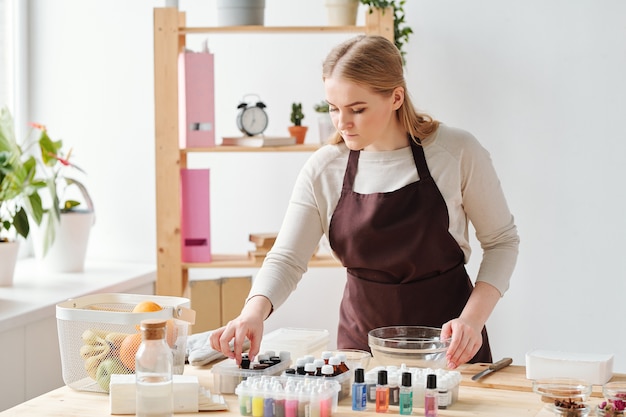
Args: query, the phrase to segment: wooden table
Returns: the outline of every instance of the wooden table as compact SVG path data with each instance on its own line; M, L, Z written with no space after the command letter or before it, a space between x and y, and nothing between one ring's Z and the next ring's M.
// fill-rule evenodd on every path
M440 416L522 417L526 416L541 417L549 417L553 415L546 410L538 395L532 392L532 384L525 376L525 368L520 366L510 366L476 382L471 381L470 377L488 365L472 364L460 368L463 377L459 391L458 400L450 408L438 411ZM0 417L15 416L56 416L60 417L81 416L110 416L109 397L105 394L76 391L68 387L62 387L0 413ZM351 404L349 398L340 402L335 416L355 416L372 417L379 416L370 404L367 412L355 412L351 410ZM211 388L213 381L209 366L201 368L186 366L185 374L198 376L201 385ZM220 411L202 412L224 417L239 417L239 411L235 394L225 396L231 411ZM590 403L595 406L602 400L601 387L595 386ZM423 410L415 407L413 415L424 416ZM614 376L612 380L626 380L626 375L620 374ZM398 408L391 406L388 414L398 414ZM193 413L175 414L182 417L198 415Z

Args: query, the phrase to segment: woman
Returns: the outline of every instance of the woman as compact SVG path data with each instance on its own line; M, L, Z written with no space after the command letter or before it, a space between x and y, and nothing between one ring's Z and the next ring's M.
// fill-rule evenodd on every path
M519 241L515 225L487 151L467 132L444 125L416 111L406 90L401 55L392 43L380 36L359 36L334 47L323 64L323 81L333 123L337 131L330 144L315 152L300 172L278 237L257 276L241 315L213 333L209 338L213 348L240 362L242 345L246 338L250 341L250 357L258 353L263 330L263 322L295 289L322 234L326 234L334 253L347 269L347 280L340 309L337 347L369 350L366 333L373 328L394 325L422 325L442 328L441 337L452 338L447 354L448 368L453 369L466 362L492 362L485 324L497 302L507 289L517 257ZM472 221L483 250L483 259L474 287L464 267L469 258L468 221Z

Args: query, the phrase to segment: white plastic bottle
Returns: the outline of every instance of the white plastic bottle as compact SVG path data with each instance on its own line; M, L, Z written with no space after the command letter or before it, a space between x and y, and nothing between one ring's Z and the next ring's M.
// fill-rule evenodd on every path
M142 341L137 352L135 369L136 377L136 417L173 417L173 380L172 376L173 358L173 352L165 340L165 329L166 321L161 319L142 320L141 325Z

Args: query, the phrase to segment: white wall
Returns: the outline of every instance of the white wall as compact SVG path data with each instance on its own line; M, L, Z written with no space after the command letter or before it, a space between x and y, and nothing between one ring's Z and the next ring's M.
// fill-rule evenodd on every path
M626 372L626 337L622 332L626 289L623 236L626 231L624 175L626 96L626 3L618 0L519 0L503 2L498 0L412 0L406 3L407 21L414 31L408 46L407 76L412 95L421 108L446 123L470 130L490 150L519 229L522 242L518 265L509 290L488 323L495 357L512 356L516 364L524 364L524 353L534 348L615 354L616 371ZM157 1L31 0L31 119L48 125L50 133L75 147L75 161L87 169L98 216L89 250L90 257L145 261L155 260L152 28L152 8L165 4ZM285 134L291 101L302 101L311 130L307 142L317 140L312 105L324 97L319 66L327 50L349 35L212 35L209 44L216 54L218 135L235 134L235 108L244 93L258 92L269 107L270 133ZM307 154L194 156L191 164L209 164L212 170L213 247L215 252L242 252L248 249L247 234L278 229L296 171ZM320 269L310 272L294 297L267 322L268 329L283 326L328 328L334 337L338 302L345 278L341 269ZM266 25L323 25L326 18L322 1L267 0ZM190 26L215 25L215 1L179 1ZM226 276L240 271L193 271L196 277ZM477 244L469 270L475 272L481 250ZM194 36L187 43L196 49L206 36ZM316 309L316 318L311 318L306 305Z

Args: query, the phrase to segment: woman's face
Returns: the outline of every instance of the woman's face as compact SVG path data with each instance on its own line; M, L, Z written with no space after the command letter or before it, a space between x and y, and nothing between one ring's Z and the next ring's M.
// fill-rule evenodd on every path
M377 94L357 84L340 77L331 77L324 80L326 97L330 108L330 115L335 127L340 133L349 149L373 151L392 150L407 146L408 142L406 135L396 117L396 111L402 103L404 98L404 91L400 86L388 97Z

